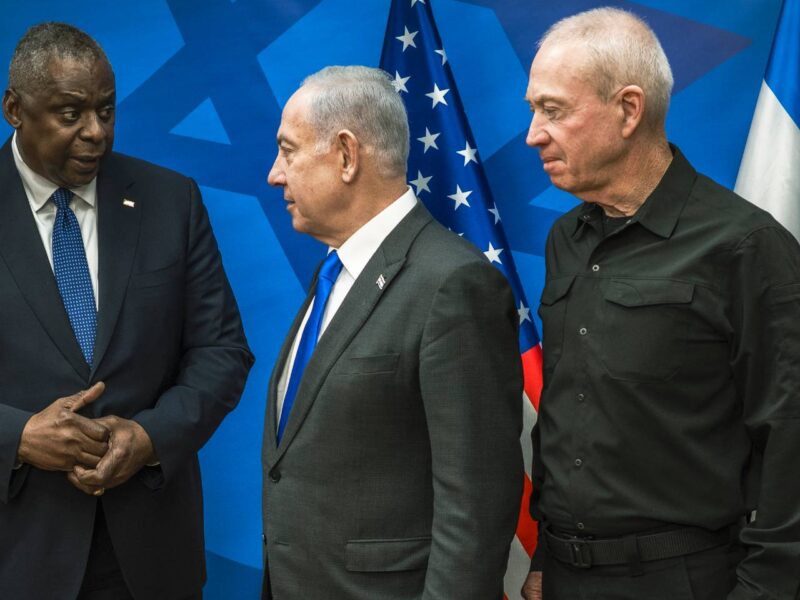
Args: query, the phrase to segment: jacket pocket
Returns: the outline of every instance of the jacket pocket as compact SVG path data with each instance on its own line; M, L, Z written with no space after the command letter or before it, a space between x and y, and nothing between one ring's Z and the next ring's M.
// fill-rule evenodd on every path
M376 355L356 357L349 358L342 361L335 371L340 374L367 374L390 373L395 371L399 360L399 354L385 354L381 355Z
M564 327L568 295L576 276L567 276L547 281L542 292L539 314L542 322L542 329L543 369L546 371L554 368L561 356L564 337Z
M634 381L661 381L670 379L680 370L682 361L688 354L688 329L692 314L691 307L695 288L694 284L675 280L661 279L611 279L605 287L600 350L599 356L610 376L616 379Z
M431 537L418 537L417 538L349 540L346 544L345 552L346 570L353 572L391 572L417 570L426 568L430 551Z

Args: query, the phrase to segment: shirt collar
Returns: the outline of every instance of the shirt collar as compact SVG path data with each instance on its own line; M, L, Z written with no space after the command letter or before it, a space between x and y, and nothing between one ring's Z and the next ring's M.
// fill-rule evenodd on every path
M22 158L17 145L17 135L14 131L12 147L15 164L21 178L29 200L33 208L37 212L44 206L59 186L35 172L26 164ZM96 194L97 178L95 177L88 184L70 189L74 195L81 199L93 208L96 203Z
M669 238L674 230L680 215L697 177L696 171L676 146L669 144L673 154L673 158L659 183L635 214L631 217L630 222L639 224L662 238ZM585 202L579 209L577 214L576 235L587 223L599 221L602 217L602 209L596 204Z
M417 204L416 197L410 186L403 195L393 202L356 231L336 250L344 268L356 280L370 259L390 233Z

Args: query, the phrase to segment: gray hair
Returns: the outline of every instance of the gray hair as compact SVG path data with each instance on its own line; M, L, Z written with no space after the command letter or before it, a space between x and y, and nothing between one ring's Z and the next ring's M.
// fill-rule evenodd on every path
M32 26L18 42L10 62L8 87L19 93L35 93L45 86L50 77L48 70L50 62L53 58L68 58L89 64L103 62L110 64L104 52L97 42L87 34L75 27L64 23L48 22Z
M405 176L409 151L409 130L407 113L403 100L393 86L391 77L380 69L361 66L330 66L307 77L301 85L313 88L314 92L310 101L311 108L309 120L317 135L317 147L320 151L328 148L335 134L343 129L349 129L377 162L378 169L387 177Z
M599 97L607 103L619 89L628 85L638 85L644 92L646 100L644 120L656 129L663 129L673 85L673 76L668 60L656 35L643 19L628 11L610 7L603 7L583 12L563 19L550 27L539 42L539 48L546 43L579 42L588 49L590 60L587 70L591 72Z

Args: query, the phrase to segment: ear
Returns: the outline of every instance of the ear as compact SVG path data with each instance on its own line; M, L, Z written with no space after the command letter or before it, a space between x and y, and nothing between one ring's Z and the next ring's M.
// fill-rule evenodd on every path
M336 141L341 160L341 173L342 181L346 183L353 182L360 167L360 157L361 147L359 142L355 135L349 130L344 129L337 133Z
M645 102L645 96L643 90L638 86L632 84L621 89L617 94L621 107L623 116L621 136L625 139L630 138L638 128L642 121L644 116Z
M21 114L21 99L15 91L10 88L5 91L2 104L3 106L3 114L5 119L14 129L18 129L22 125Z

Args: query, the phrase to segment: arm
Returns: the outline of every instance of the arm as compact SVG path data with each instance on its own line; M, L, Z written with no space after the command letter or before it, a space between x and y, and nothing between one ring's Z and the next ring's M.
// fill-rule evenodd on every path
M518 518L523 478L523 468L520 444L522 379L517 330L518 319L511 291L502 275L487 263L474 263L458 269L447 277L436 294L423 335L420 354L420 380L431 444L434 500L431 549L423 597L431 600L452 598L486 600L503 597L503 579L510 545Z
M753 232L737 249L734 255L732 297L734 301L731 319L735 333L732 371L742 404L744 422L753 445L751 471L761 474L751 492L758 517L741 531L741 540L749 552L737 569L738 583L729 596L730 600L752 600L763 598L794 598L800 585L800 483L797 476L797 458L800 454L800 291L800 247L787 231L772 226Z
M184 316L180 366L173 385L160 396L153 407L139 413L130 421L116 417L106 418L106 425L112 429L111 451L96 470L74 472L85 486L110 487L121 484L148 464L158 461L165 483L205 444L227 413L236 407L253 360L245 339L237 306L223 268L221 259L199 191L192 180L189 184L189 215L184 282Z

